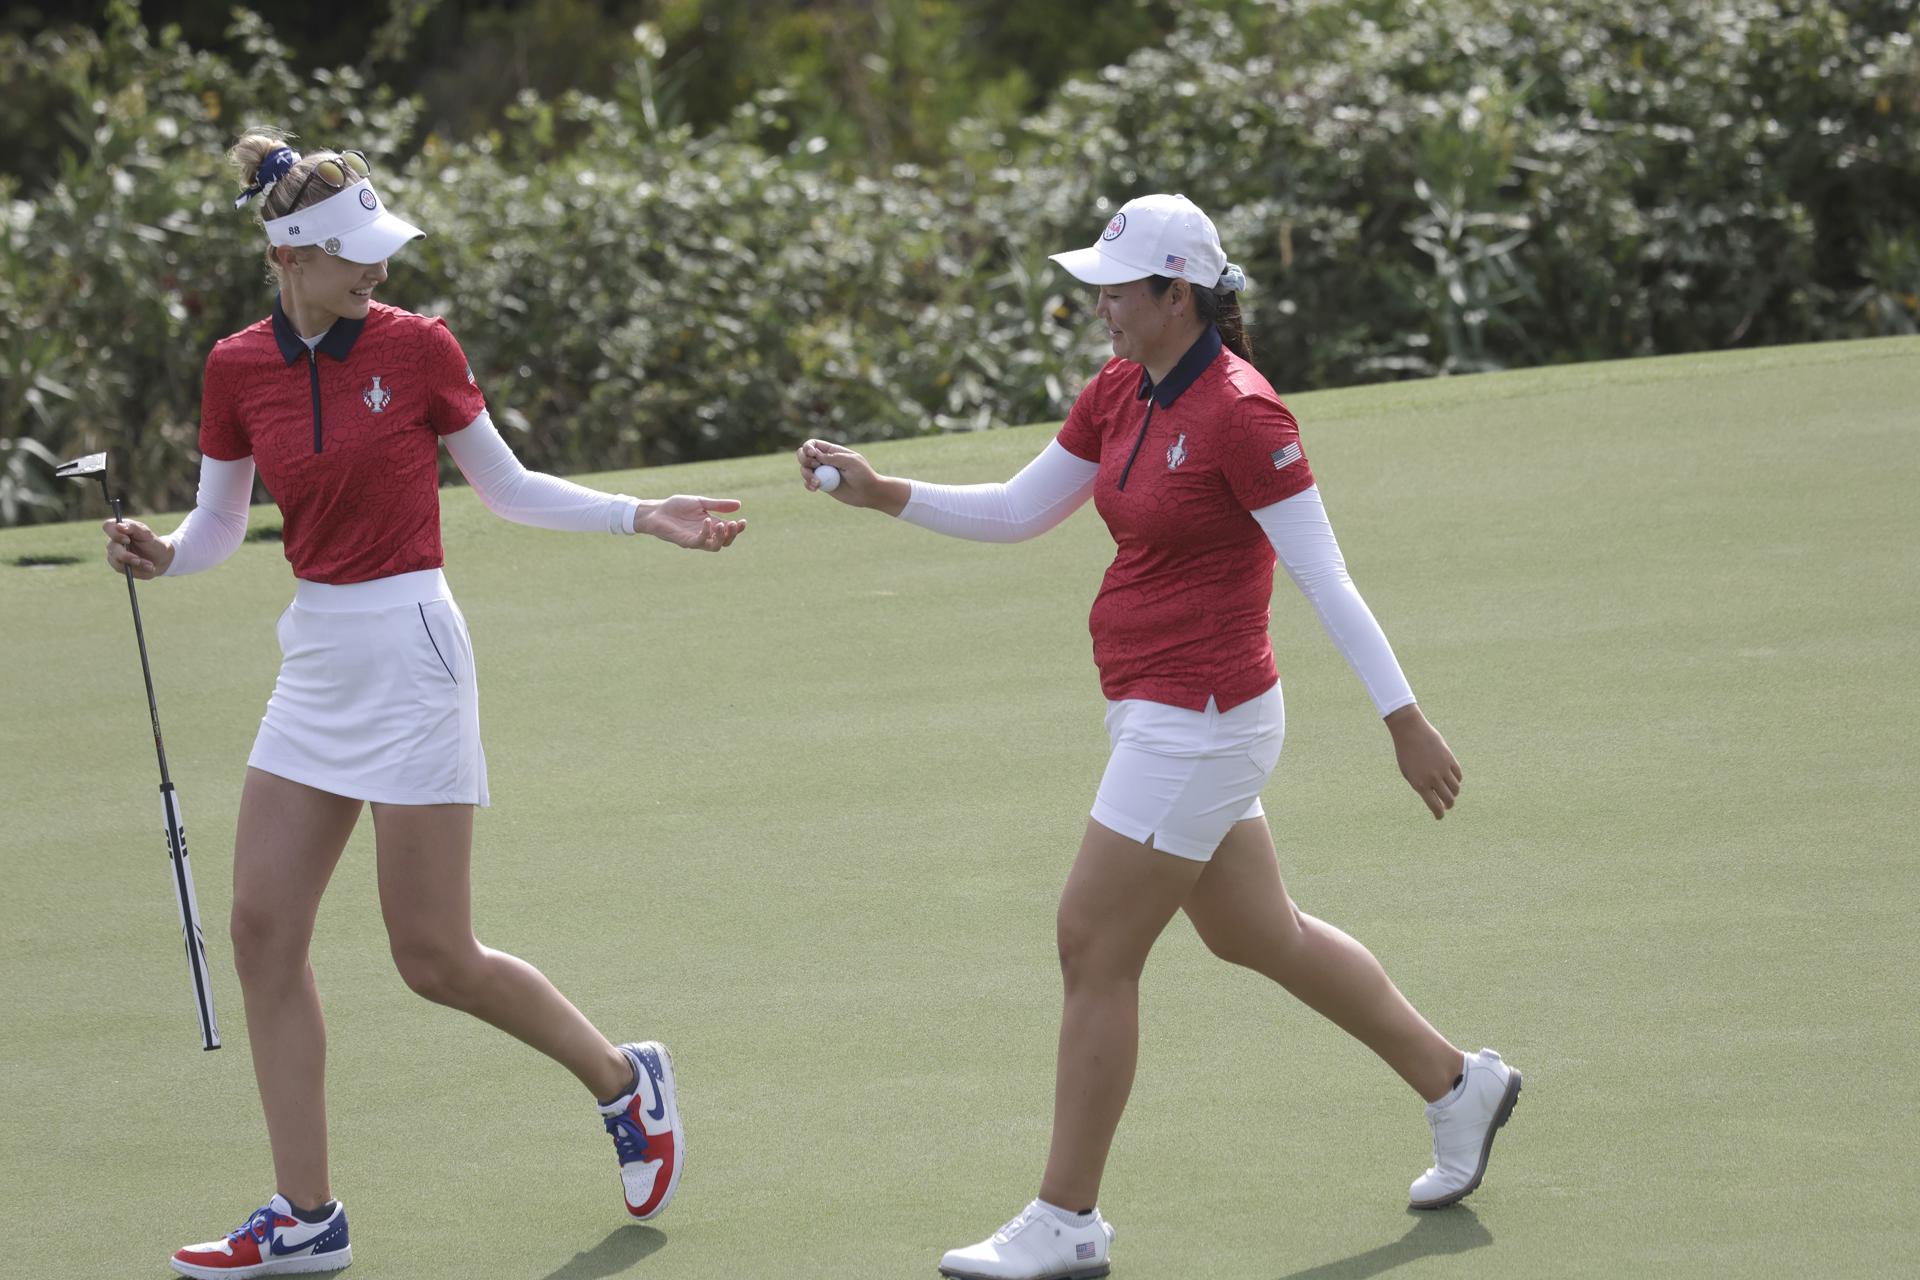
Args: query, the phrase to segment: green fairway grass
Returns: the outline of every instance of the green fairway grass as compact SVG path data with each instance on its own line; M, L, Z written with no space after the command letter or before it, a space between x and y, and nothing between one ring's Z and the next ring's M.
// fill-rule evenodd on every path
M1436 824L1401 779L1370 702L1283 574L1272 617L1290 732L1266 805L1294 897L1370 945L1412 1000L1457 1044L1497 1046L1527 1079L1481 1189L1457 1208L1418 1216L1404 1202L1430 1151L1419 1102L1379 1061L1262 979L1215 962L1177 919L1146 969L1140 1071L1102 1193L1121 1280L1361 1280L1365 1278L1920 1275L1920 836L1915 836L1920 588L1920 340L1899 339L1459 378L1289 397L1351 570L1467 777L1459 808ZM475 635L494 806L478 818L473 889L480 938L527 957L615 1039L662 1038L675 1053L690 1150L677 1201L655 1225L626 1225L609 1141L572 1078L517 1042L408 993L385 952L364 820L321 912L313 959L329 1018L334 1187L353 1220L354 1277L733 1280L930 1278L942 1250L982 1238L1035 1194L1047 1140L1058 1006L1052 915L1107 752L1084 618L1112 546L1092 509L1022 547L967 545L806 493L786 455L598 477L605 488L741 497L751 526L724 556L687 555L653 541L543 533L495 520L462 488L443 495L447 572ZM155 767L124 586L104 569L95 525L0 532L0 842L7 927L0 931L0 1275L158 1278L170 1250L236 1226L273 1188L225 925L237 789L277 662L272 627L292 588L278 543L250 542L218 571L140 588L170 764L184 799L226 1048L200 1052L161 837ZM1050 438L1038 427L873 446L881 470L952 482L1006 479Z

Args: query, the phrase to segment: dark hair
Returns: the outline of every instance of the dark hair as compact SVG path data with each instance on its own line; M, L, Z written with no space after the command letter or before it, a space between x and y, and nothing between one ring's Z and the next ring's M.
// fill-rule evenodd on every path
M1203 323L1218 326L1225 347L1244 360L1252 361L1252 350L1243 315L1235 291L1220 292L1189 283L1190 290L1195 302L1196 313ZM1152 293L1155 298L1165 297L1173 282L1172 277L1152 276L1147 279Z

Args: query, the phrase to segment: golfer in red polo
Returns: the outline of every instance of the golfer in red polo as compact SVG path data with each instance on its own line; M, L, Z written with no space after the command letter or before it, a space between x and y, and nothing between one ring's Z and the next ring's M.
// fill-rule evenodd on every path
M464 353L444 322L375 302L391 254L424 233L387 210L358 151L295 152L279 135L247 135L230 151L246 189L239 203L259 199L278 295L269 316L216 344L205 366L198 502L183 524L164 538L137 521L107 522L109 564L144 578L202 571L224 560L242 541L256 475L279 505L295 597L277 624L283 662L247 765L235 846L232 939L275 1179L271 1198L228 1235L175 1252L171 1265L186 1276L242 1278L337 1269L351 1261L346 1212L329 1181L325 1095L325 1027L308 949L320 900L364 805L373 809L381 908L397 968L414 992L487 1021L561 1063L591 1095L616 1149L628 1214L648 1219L665 1209L681 1178L683 1142L671 1057L658 1041L614 1045L531 964L478 943L472 931L469 876L474 808L488 803L475 665L467 627L443 573L437 470L442 443L488 508L505 519L549 529L656 537L684 548L720 551L742 531L735 501L682 496L650 501L598 492L523 468L495 429Z
M1427 1104L1434 1163L1410 1188L1414 1208L1450 1205L1480 1184L1493 1137L1516 1103L1522 1079L1491 1050L1465 1054L1426 1023L1359 941L1294 906L1282 882L1259 794L1279 760L1285 718L1268 629L1274 563L1282 563L1364 685L1406 779L1436 819L1455 805L1463 776L1452 752L1421 711L1385 637L1348 575L1291 413L1252 364L1237 297L1245 275L1228 261L1211 220L1182 195L1151 195L1124 204L1091 247L1053 256L1074 277L1091 285L1115 356L1080 394L1056 440L1007 484L946 486L878 475L858 452L813 440L797 451L807 486L825 463L842 472L832 497L956 537L1010 543L1047 532L1091 498L1117 545L1089 618L1112 752L1058 909L1058 942L1065 983L1051 1146L1036 1198L985 1241L944 1254L942 1274L974 1280L1073 1280L1106 1275L1113 1230L1096 1208L1105 1162L1135 1075L1139 980L1152 943L1181 909L1216 955L1264 974L1377 1052Z

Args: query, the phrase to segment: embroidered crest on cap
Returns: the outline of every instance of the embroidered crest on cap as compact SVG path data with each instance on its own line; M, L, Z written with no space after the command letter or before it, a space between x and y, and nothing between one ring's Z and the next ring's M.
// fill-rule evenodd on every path
M1124 232L1127 220L1124 212L1117 212L1107 225L1102 235L1102 241L1111 241L1116 239Z
M1165 258L1165 269L1171 271L1184 272L1186 264L1186 257L1169 253Z
M363 207L369 210L375 210L378 206L378 201L371 189L367 188L360 191L359 201Z

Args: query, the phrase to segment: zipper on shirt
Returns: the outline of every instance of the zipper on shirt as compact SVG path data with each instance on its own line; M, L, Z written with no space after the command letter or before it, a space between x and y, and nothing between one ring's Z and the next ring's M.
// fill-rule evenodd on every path
M320 382L318 375L316 351L309 348L310 383L313 423L313 451L316 455L322 451L323 443Z
M1123 492L1132 467L1143 444L1148 431L1157 401L1150 395L1148 399L1148 408L1140 431L1117 486Z

